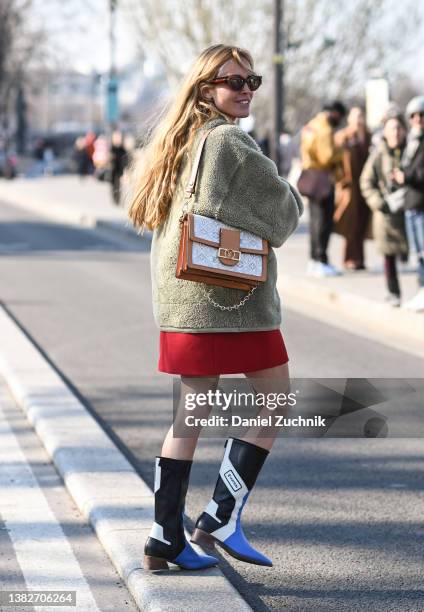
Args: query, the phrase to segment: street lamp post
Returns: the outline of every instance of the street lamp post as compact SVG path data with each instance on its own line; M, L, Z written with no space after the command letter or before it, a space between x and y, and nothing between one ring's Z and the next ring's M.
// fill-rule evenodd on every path
M273 124L271 148L272 157L276 164L279 171L281 164L280 141L280 135L284 127L284 119L283 115L284 111L284 35L283 26L284 0L274 0L274 53L273 57L274 75L273 115Z
M110 48L110 60L109 77L107 89L107 123L108 121L110 132L115 127L119 117L118 100L118 84L116 64L116 38L115 34L116 22L116 18L117 0L109 0L110 16L110 28L109 32Z

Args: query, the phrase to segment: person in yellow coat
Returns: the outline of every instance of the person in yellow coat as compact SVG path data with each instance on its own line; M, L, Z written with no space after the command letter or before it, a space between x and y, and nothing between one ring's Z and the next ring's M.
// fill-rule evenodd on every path
M346 108L341 102L335 101L324 106L322 111L315 116L302 130L301 139L301 153L302 171L298 184L299 191L309 199L310 230L310 260L307 271L309 275L317 277L328 276L334 276L341 273L329 263L327 252L329 241L333 226L334 202L334 173L339 169L342 156L342 148L337 146L334 137L335 130L340 124L346 113Z

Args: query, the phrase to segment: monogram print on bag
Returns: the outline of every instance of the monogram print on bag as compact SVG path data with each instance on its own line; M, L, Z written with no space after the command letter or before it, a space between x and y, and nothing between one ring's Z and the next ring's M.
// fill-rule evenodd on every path
M232 229L230 226L211 218L198 215L194 215L194 233L196 237L210 240L215 242L219 242L220 228L228 229ZM262 249L262 239L258 236L246 231L240 230L240 244L241 248Z
M242 488L242 485L233 471L234 470L228 470L228 471L224 473L224 475L226 482L232 491L236 492Z

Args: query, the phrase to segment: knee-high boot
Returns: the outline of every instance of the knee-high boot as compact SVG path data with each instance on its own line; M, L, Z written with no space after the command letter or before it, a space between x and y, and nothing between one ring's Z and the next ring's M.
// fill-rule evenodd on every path
M272 561L251 546L246 539L241 526L241 513L269 451L250 443L238 439L230 438L226 442L224 456L212 499L198 519L191 540L207 548L217 544L235 558L249 563L267 566L272 566Z
M184 507L192 461L160 457L156 457L154 492L155 496L155 520L145 546L144 568L149 570L168 569L167 561L174 563L184 569L200 569L210 567L218 563L218 559L209 555L199 555L185 538L183 522Z

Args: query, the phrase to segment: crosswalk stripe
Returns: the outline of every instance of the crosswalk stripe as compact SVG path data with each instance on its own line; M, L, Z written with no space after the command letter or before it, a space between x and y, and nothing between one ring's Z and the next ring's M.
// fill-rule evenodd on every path
M76 591L76 610L87 612L100 612L70 544L49 505L20 447L18 440L9 425L2 407L10 400L0 387L0 511L14 547L15 553L28 590L66 590ZM35 606L34 609L44 612L58 609L52 606Z

